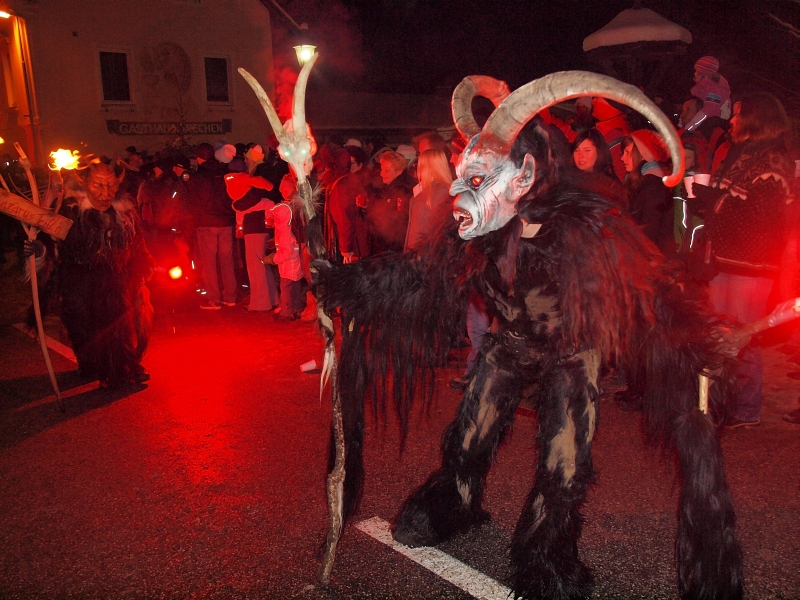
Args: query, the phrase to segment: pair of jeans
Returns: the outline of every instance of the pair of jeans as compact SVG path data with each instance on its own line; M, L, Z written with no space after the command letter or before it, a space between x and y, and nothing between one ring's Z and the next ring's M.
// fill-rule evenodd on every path
M268 234L264 233L244 234L246 264L250 286L250 311L266 311L275 308L279 302L279 294L275 279L274 266L263 264L262 260L265 254L265 246Z
M742 324L751 323L765 316L768 299L774 284L774 279L762 277L751 277L724 273L720 273L709 282L709 299L715 311L736 319ZM759 419L762 399L763 375L763 355L760 346L748 345L739 354L740 365L737 369L736 404L733 415L737 419L743 421L755 421Z
M201 262L204 285L208 300L218 303L222 300L227 303L235 303L237 290L233 259L233 227L197 227L198 252ZM217 260L219 260L219 268L222 278L223 289L220 290L217 268Z
M290 317L299 316L303 310L302 297L302 280L296 281L281 277L280 282L281 291L280 302L280 316L285 317Z

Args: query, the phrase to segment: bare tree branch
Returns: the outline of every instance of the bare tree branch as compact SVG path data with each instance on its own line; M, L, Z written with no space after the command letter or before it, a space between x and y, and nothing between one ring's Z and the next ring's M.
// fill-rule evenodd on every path
M800 38L800 29L798 29L789 23L782 20L771 13L767 13L769 17L775 21L781 26L789 33L795 37ZM799 3L800 3L800 0L792 0Z

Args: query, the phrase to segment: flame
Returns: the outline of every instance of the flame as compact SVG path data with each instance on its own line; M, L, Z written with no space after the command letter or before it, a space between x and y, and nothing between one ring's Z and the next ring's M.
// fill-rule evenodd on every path
M177 279L181 278L183 274L180 266L176 266L170 269L169 270L169 274L172 279Z
M48 166L52 170L59 170L63 169L72 170L77 169L80 156L78 151L72 151L64 149L57 149L59 150L49 153L53 164Z

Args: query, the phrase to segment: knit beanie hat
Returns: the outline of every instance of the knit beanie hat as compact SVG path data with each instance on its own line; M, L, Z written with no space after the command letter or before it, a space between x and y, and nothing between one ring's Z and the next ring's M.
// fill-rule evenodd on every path
M416 151L413 146L402 144L397 147L397 152L407 159L406 160L410 163L416 158Z
M712 56L704 56L695 63L695 70L702 75L710 76L719 72L719 63L718 59Z
M223 163L230 163L232 159L236 156L236 147L230 144L225 144L215 152L215 156L217 160Z
M210 160L214 155L214 148L211 144L207 143L202 143L197 146L196 151L196 157L204 161Z
M669 153L665 143L661 135L651 130L642 129L630 133L635 145L645 162L666 162L669 158Z
M260 164L264 162L265 155L260 145L254 145L243 155L249 159L256 164Z

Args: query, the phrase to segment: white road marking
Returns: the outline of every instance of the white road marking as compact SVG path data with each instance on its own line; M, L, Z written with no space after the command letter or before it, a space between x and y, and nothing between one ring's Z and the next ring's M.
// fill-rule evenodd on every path
M435 548L429 547L411 548L397 542L392 538L388 523L377 516L355 524L358 529L429 570L472 596L481 600L507 600L511 594L511 590L496 581L445 553Z
M73 362L77 364L77 360L72 349L58 341L53 339L45 334L45 339L47 347ZM29 330L25 324L22 323L18 323L13 326L33 339L38 339L38 335L37 332Z
M99 381L94 381L77 387L63 390L61 395L62 401L74 396L86 393L99 388ZM12 410L12 413L17 413L24 412L37 407L58 402L58 400L54 393L39 400L24 404Z

